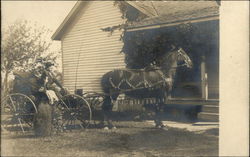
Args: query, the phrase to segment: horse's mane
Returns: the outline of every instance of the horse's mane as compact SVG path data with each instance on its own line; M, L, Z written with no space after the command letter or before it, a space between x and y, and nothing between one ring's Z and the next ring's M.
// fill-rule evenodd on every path
M179 50L176 48L173 49L167 52L162 54L163 55L158 56L157 60L161 62L158 64L162 65L163 63L162 62L167 60L165 59L169 59L171 55L172 55Z
M158 57L159 58L158 61L158 65L159 65L161 70L165 71L165 73L169 73L169 71L173 68L172 66L174 61L177 61L171 56L175 55L175 54L178 50L179 49L175 48L169 51L170 52L165 53Z

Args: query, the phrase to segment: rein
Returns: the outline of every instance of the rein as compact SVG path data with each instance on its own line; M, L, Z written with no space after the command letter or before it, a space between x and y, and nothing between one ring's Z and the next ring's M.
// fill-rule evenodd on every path
M131 79L123 78L116 86L111 77L109 78L109 82L114 89L117 89L123 91L123 92L136 90L148 88L152 88L158 85L162 84L164 85L173 81L172 78L165 75L169 75L164 73L165 68L161 67L146 67L142 69L120 69L122 73L123 70L127 71L141 72L143 76L143 80L139 82L139 83L135 85L131 84ZM155 83L151 83L151 85L146 78L145 79L146 73L150 71L153 71L157 73L161 76L161 80ZM173 55L175 55L175 61L180 54L181 49L177 50L178 54L174 54L177 52L176 51L172 51L169 53L168 53L166 57L163 57L168 61L170 56ZM177 69L179 67L188 65L187 64L186 62L184 63L175 67L170 67L169 71L167 72L169 73L173 70ZM126 83L128 87L132 88L130 89L122 89L121 86L124 83ZM119 74L122 75L123 75L123 73ZM148 69L149 68L151 69ZM141 87L142 86L144 87Z
M153 88L157 86L162 84L163 86L167 83L165 82L170 82L173 80L170 78L165 76L163 72L159 69L161 68L155 68L149 71L154 71L160 75L161 76L161 80L155 83L149 83L145 76L145 71L147 71L148 70L143 69L139 69L141 70L139 71L143 73L143 81L138 82L138 84L134 85L133 86L130 82L132 79L123 78L119 83L118 85L115 85L111 77L109 77L109 82L114 89L117 89L121 91L122 92L127 92L136 90L149 88ZM126 83L130 89L122 89L121 86L124 83ZM137 71L139 70L134 70L132 69L128 71ZM123 75L122 73L121 75ZM120 93L119 91L118 93Z
M114 90L109 94L113 95L111 94L117 94L143 89L153 89L162 88L157 86L159 86L159 85L164 87L165 86L171 86L173 82L173 75L175 75L175 71L178 67L189 66L188 62L187 64L185 53L183 54L181 48L173 50L174 49L167 54L163 55L162 58L159 63L160 67L152 66L148 66L142 69L117 69L119 74L117 75L121 77L119 81L120 82L114 82L113 78L111 77L107 78L109 83ZM154 81L151 80L149 72L154 72L155 77L158 77L158 79ZM131 73L130 77L126 77L126 73L123 73L126 71ZM135 80L138 79L133 77L137 75L140 76L140 80ZM185 62L181 64L177 63L181 60ZM183 58L178 58L181 57Z

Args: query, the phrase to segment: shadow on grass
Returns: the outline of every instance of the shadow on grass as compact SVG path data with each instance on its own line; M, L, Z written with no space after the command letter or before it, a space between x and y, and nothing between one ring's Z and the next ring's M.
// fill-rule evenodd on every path
M5 140L6 139L28 139L26 138L30 139L34 139L37 138L37 137L33 135L28 135L20 134L16 135L18 134L12 135L13 134L9 135L8 135L4 134L6 135L1 135L1 139Z
M219 136L219 128L211 128L213 129L209 129L204 132L204 134L212 135L217 136Z
M202 134L196 134L184 130L171 128L167 131L156 129L145 129L138 131L133 132L120 131L106 132L102 131L98 132L94 138L86 143L73 143L66 145L67 148L72 149L84 149L90 151L103 151L109 154L130 154L136 152L144 153L150 152L150 154L165 155L189 155L194 156L198 155L207 156L218 156L218 138L214 137L210 137ZM84 144L84 148L82 147Z

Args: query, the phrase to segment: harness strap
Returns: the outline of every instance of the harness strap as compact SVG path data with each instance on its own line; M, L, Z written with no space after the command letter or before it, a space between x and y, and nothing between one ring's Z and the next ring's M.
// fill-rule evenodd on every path
M109 81L113 88L118 88L113 82L111 77L109 77Z
M131 88L136 89L136 87L131 84L127 79L126 82L130 87L133 87Z

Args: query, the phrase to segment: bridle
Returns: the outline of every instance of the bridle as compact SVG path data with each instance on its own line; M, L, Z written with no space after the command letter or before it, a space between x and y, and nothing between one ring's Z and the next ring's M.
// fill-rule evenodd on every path
M190 60L186 57L188 56L183 55L182 52L183 51L182 48L180 48L177 50L177 54L175 54L176 56L177 61L179 57L184 57L184 63L180 64L176 64L178 65L170 68L173 69L178 69L176 68L181 67L185 66L189 67L189 65L187 61L188 60ZM171 52L165 57L167 58L171 57L169 56L171 55L176 52ZM159 69L164 69L162 67Z
M175 57L176 57L178 63L178 58L180 57L184 57L184 63L180 64L176 64L176 66L170 67L169 72L171 75L172 71L175 71L177 68L186 66L189 67L191 66L188 64L188 60L189 60L186 55L185 56L182 52L183 50L182 48L178 48L177 53ZM171 77L169 77L164 74L163 73L164 77L164 80L169 83L171 83L173 81ZM171 52L165 57L167 58L171 57L169 56L171 55L176 52ZM160 70L161 70L165 69L161 67Z

